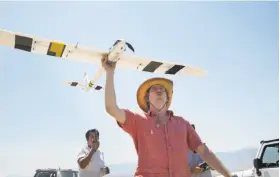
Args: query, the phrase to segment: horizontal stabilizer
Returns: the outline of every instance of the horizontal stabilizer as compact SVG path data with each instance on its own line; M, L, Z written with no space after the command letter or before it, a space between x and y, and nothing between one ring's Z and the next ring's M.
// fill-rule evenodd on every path
M66 85L75 87L79 85L79 82L65 82L67 83L63 83Z
M72 86L76 87L79 83L77 82L72 82L71 81L70 86Z
M104 87L98 85L95 87L95 90L100 90Z

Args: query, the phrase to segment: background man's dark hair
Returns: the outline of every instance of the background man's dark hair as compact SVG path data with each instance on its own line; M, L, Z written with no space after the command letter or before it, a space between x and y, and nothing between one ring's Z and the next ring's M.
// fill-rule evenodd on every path
M96 129L91 129L87 131L85 135L87 141L89 139L89 135L91 131L92 132L96 134L98 138L99 136L99 131Z
M194 129L195 129L195 125L193 124L191 124Z
M195 125L193 124L190 125L195 129ZM195 153L196 153L196 151L192 151Z

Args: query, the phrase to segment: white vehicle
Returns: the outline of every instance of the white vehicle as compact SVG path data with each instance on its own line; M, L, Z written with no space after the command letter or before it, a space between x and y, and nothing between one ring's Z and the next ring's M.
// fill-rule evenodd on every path
M260 144L261 144L259 149L258 150L256 157L253 161L253 165L251 169L239 171L240 172L233 172L233 174L239 177L279 177L279 139L273 139L271 140L261 141ZM219 175L215 177L221 177L223 176Z
M256 177L279 177L279 138L277 139L269 140L265 141L261 141L261 146L258 151L257 155L253 162L254 166L253 171L253 176Z
M130 44L124 40L117 40L108 51L103 51L82 46L78 45L78 43L74 45L72 44L65 44L64 42L60 42L44 39L43 38L20 33L12 32L0 29L0 46L4 46L23 51L33 53L41 54L59 58L60 59L66 60L70 59L74 60L87 62L93 64L101 65L101 59L107 57L107 62L110 63L117 62L117 68L122 67L146 72L155 73L167 74L172 75L179 75L186 76L190 75L195 76L203 76L207 75L207 72L199 68L193 67L191 66L153 60L134 56L123 55L127 48L131 49L134 53L134 49L131 44ZM97 80L101 77L104 71L102 67L100 67L94 78L89 81L93 88L93 86ZM83 87L85 91L89 90L85 87Z
M35 177L79 177L79 175L78 171L70 169L55 169L49 168L47 169L38 169L36 170L34 175L32 176Z

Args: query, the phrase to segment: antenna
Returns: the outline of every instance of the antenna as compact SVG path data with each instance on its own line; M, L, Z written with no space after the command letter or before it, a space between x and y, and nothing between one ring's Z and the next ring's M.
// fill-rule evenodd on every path
M77 42L75 46L76 50L78 47L79 42Z
M105 161L104 154L105 153L101 152L102 158L103 161L105 166L106 166L105 163L106 165Z

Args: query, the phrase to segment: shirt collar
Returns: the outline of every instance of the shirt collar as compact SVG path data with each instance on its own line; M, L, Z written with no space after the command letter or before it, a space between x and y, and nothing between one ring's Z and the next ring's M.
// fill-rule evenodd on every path
M172 110L169 110L167 111L168 113L169 120L170 119L174 117L174 114ZM150 118L152 116L152 112L150 110L146 113Z

